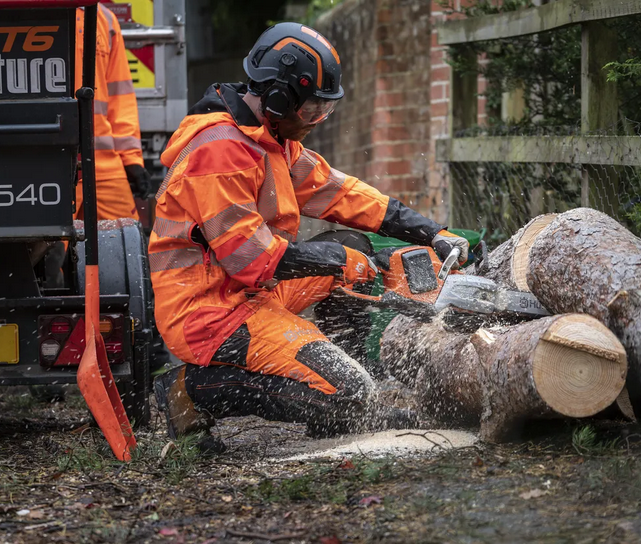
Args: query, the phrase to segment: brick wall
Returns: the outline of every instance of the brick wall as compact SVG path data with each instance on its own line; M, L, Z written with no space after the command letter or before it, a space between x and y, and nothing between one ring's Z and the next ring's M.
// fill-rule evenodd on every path
M428 185L429 107L430 88L429 83L430 4L422 0L347 0L318 22L317 29L328 37L340 54L343 67L343 82L346 94L334 115L304 143L324 155L333 167L362 178L382 191L424 211Z
M446 47L439 46L434 25L447 17L438 1L410 0L347 0L318 21L315 27L335 44L343 63L343 80L346 96L328 122L318 128L304 144L322 153L334 167L357 176L438 221L448 223L448 183L446 166L434 161L435 140L448 136L449 78L450 68L446 60ZM479 123L483 123L486 117L484 99L479 99ZM479 81L479 93L483 90L484 81Z

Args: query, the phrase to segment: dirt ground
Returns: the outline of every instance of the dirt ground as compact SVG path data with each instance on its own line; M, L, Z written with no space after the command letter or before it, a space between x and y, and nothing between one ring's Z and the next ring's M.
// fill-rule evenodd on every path
M342 458L283 461L285 457L319 448L319 443L306 436L304 426L244 418L224 420L218 428L229 449L220 455L203 459L188 439L171 444L165 432L163 420L155 414L151 428L137 433L139 447L131 464L115 462L99 432L92 427L81 397L68 393L66 402L40 404L26 391L0 390L0 543L81 542L135 543L142 542L189 543L283 542L331 544L371 542L408 543L604 543L641 542L641 436L638 426L601 421L549 422L530 427L521 443L498 446L476 444L452 451L435 446L420 454L400 457L359 454Z

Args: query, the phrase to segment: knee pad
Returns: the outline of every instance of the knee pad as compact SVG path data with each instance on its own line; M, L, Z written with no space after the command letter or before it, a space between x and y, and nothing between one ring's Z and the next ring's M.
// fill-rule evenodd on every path
M329 342L311 342L300 349L296 356L297 360L321 376L338 390L335 394L344 398L362 403L368 402L375 390L375 384L368 372L355 360L339 347Z

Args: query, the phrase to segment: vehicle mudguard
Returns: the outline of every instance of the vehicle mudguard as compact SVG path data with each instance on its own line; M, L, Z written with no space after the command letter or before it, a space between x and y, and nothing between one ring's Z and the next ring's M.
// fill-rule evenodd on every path
M124 219L99 221L98 243L99 247L99 278L101 295L128 294L130 298L129 309L135 323L134 331L151 330L153 320L153 302L146 239L140 223L134 219ZM85 273L85 261L84 242L79 242L77 246L79 293L84 295ZM81 231L83 227L76 222L76 230Z
M130 419L135 426L148 424L150 417L148 398L150 380L150 350L153 334L153 302L146 239L140 223L132 219L98 221L99 279L101 295L129 294L129 314L133 320L133 355L131 379L122 382L119 387L125 409ZM80 241L77 245L79 293L84 295L85 277L85 243ZM76 222L75 227L78 232L82 233L83 224Z

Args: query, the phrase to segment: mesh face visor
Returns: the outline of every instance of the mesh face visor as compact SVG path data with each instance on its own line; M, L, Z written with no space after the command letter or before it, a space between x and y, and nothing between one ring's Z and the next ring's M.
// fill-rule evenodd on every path
M306 124L316 124L326 120L336 107L338 100L328 100L316 97L311 97L305 101L303 105L296 112L299 118Z

